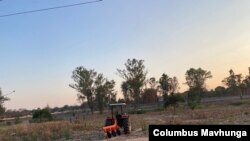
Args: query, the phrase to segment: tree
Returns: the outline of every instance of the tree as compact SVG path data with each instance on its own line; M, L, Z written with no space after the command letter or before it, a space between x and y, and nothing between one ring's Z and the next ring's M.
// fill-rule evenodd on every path
M95 93L97 104L97 106L99 110L100 114L102 114L104 106L105 101L104 100L106 93L105 94L105 89L104 82L105 84L105 79L104 79L102 74L98 74L97 78L96 76L95 85L96 89L95 87Z
M157 93L157 89L151 88L147 88L147 90L146 88L142 94L142 99L143 103L154 103L158 101Z
M227 77L223 80L221 81L229 88L233 88L233 89L237 87L237 74L236 76L234 72L231 68L229 71L229 77Z
M176 107L178 107L180 102L184 102L184 98L183 94L170 94L166 99L164 105L165 108L169 106L172 106L173 108L173 113L175 116L176 111Z
M104 78L102 74L99 74L96 79L95 82L95 92L97 104L100 114L104 113L103 112L103 108L104 110L105 105L116 101L116 93L114 91L115 81L111 80L112 81L108 81L108 80Z
M125 80L122 84L122 89L124 90L123 94L126 94L126 97L129 98L135 102L135 107L137 107L137 105L140 101L141 97L142 88L145 83L147 72L145 69L144 62L143 60L132 59L128 59L126 63L125 64L126 69L117 69L119 75Z
M75 82L75 84L71 84L69 85L70 87L75 89L79 92L78 95L78 100L84 103L86 98L89 107L93 115L95 105L97 105L99 111L101 115L106 104L111 102L112 101L116 101L116 93L114 92L115 82L116 81L111 80L110 82L108 79L104 78L103 74L99 74L93 70L87 70L86 68L82 67L77 67L73 72L72 74L72 78Z
M146 80L144 89L142 93L142 102L145 103L154 103L158 101L158 97L157 95L159 87L158 82L155 77L151 77L150 79ZM149 85L149 89L148 87Z
M249 75L247 75L243 81L243 85L244 84L246 88L250 88L250 66L249 69Z
M131 90L129 85L128 82L124 81L123 81L121 85L122 93L123 91L124 100L128 105L132 99L131 93L130 92Z
M172 78L167 75L168 74L163 73L161 78L159 80L160 86L161 92L162 90L163 97L166 97L171 94L175 94L178 90L179 88L179 84L177 78L175 77Z
M206 89L206 87L205 83L208 78L212 78L211 72L209 71L204 70L200 68L197 69L191 68L186 72L185 76L186 80L186 84L189 86L188 97L188 104L191 109L193 109L200 103L201 95Z
M9 100L9 98L4 97L2 94L1 88L0 90L0 115L4 113L5 111L6 110L4 106L4 102Z
M242 100L243 94L243 92L245 88L244 82L242 80L242 75L240 74L235 74L233 70L231 68L229 71L229 76L225 78L221 81L228 87L229 90L233 91L233 93L240 93L240 97Z
M178 92L179 88L179 85L177 77L172 77L174 78L170 78L169 81L170 81L169 84L170 84L169 87L169 92L170 94L174 94Z
M151 89L157 89L157 86L158 82L157 82L155 77L151 77L148 81L149 85Z
M217 95L224 95L226 92L226 88L221 86L217 86L214 90Z
M94 109L95 94L94 96L95 87L94 84L96 76L97 76L97 72L96 72L93 70L88 70L85 68L81 66L79 67L77 67L72 73L72 78L75 82L75 84L70 84L69 86L74 89L77 90L78 94L78 100L82 101L83 102L87 97L87 102L90 109L93 115Z
M168 75L164 73L163 73L161 78L159 80L160 86L160 90L161 88L162 94L164 99L168 96L170 87L170 79Z
M117 96L117 92L115 90L115 84L116 84L114 80L109 81L108 79L107 81L106 81L104 86L105 86L106 95L106 99L105 100L107 104L114 103L117 101L116 96Z
M161 90L162 90L164 101L164 106L165 108L169 106L173 106L174 110L174 114L175 113L175 109L178 105L178 101L179 102L182 100L180 96L181 95L176 95L177 91L178 91L179 87L178 79L175 77L172 78L167 75L168 74L163 73L162 76L159 81Z

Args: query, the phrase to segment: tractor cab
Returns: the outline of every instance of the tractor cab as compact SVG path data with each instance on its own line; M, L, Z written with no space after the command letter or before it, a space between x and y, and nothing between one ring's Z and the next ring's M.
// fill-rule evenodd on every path
M124 134L126 134L130 133L131 127L129 121L129 117L125 112L124 114L123 110L126 105L125 103L116 103L114 104L110 104L111 113L111 117L107 117L105 121L105 127L104 125L103 130L107 137L110 138L113 136L115 137L117 135L121 135L121 133L120 129L123 129Z

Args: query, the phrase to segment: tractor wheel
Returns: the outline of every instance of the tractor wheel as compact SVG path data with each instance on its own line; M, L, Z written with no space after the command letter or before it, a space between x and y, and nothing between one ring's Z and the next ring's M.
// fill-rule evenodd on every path
M126 117L123 121L123 126L125 135L126 133L127 135L130 131L129 119L127 118Z
M121 132L118 128L116 132L119 137L121 134Z
M110 132L107 132L107 137L109 138L113 137L112 136Z
M112 132L112 136L116 137L116 131L113 130Z

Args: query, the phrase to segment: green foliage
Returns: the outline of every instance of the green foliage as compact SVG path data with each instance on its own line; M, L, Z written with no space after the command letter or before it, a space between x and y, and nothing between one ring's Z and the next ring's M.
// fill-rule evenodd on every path
M208 78L212 78L211 72L209 71L204 70L200 68L196 69L192 68L188 70L187 71L185 75L186 79L186 83L189 87L191 89L205 89L205 82Z
M235 74L233 70L231 70L233 69L229 70L229 76L227 77L223 80L222 81L228 88L230 90L235 94L236 94L240 93L240 97L242 100L244 89L247 87L248 83L248 77L244 80L242 80L242 75L240 74Z
M94 79L96 78L97 74L98 73L93 70L88 70L85 68L81 66L79 67L77 67L72 73L72 78L75 82L75 84L70 84L69 86L74 89L78 92L78 100L84 102L85 98L87 98L88 105L91 110L91 111L93 115L94 107Z
M250 66L249 68L249 75L247 75L243 81L243 84L248 88L250 88Z
M180 102L184 102L185 100L184 99L184 95L182 94L172 94L170 95L166 97L165 96L164 105L165 108L169 106L177 107Z
M229 74L229 77L226 77L222 82L229 88L235 89L237 87L241 84L242 75L241 74L237 74L237 76L231 68L229 71L230 76Z
M9 99L3 96L2 93L1 88L0 90L0 115L4 113L5 111L4 102L9 100Z
M36 122L50 121L53 120L52 114L51 114L49 110L45 108L46 109L39 109L35 110L32 114L32 119Z
M179 84L177 78L175 77L172 78L167 75L168 74L163 73L161 78L159 79L160 87L161 88L164 99L170 94L173 94L177 92L179 88Z
M157 94L157 90L153 88L148 88L147 90L146 88L142 94L142 102L145 103L156 103L158 100Z
M200 101L201 99L199 90L195 89L192 89L188 91L188 96L187 94L188 98L187 96L188 101L186 102L188 102L188 106L193 110L200 104Z
M196 69L192 68L188 70L187 71L185 75L186 79L186 83L189 87L188 96L187 94L188 106L192 109L193 109L198 105L199 105L201 98L202 92L203 94L206 89L206 87L205 83L208 78L212 78L211 72L209 71L204 70L200 68Z
M219 86L215 88L215 94L218 95L225 95L226 93L226 88L222 87L223 86Z
M114 91L115 81L112 80L110 81L105 78L104 78L103 74L99 74L93 70L88 70L81 66L75 69L72 73L72 78L75 82L75 84L70 84L69 86L74 89L78 92L78 100L82 102L83 103L87 97L87 99L88 107L91 109L92 115L94 110L95 104L96 103L98 108L101 114L103 111L104 107L106 104L116 100L116 94Z
M169 76L167 74L163 73L161 78L159 79L160 87L162 91L163 96L166 97L168 95L170 86L170 81L169 83L170 79Z
M111 81L106 80L108 79L104 79L102 74L99 74L96 79L95 82L95 96L97 103L97 104L100 114L104 113L103 112L104 107L106 104L113 103L116 101L116 93L114 91L115 83L113 80Z
M135 102L135 106L139 103L141 96L141 90L143 86L145 83L147 72L145 69L144 62L143 60L132 59L128 59L126 63L125 64L126 69L120 70L122 69L117 69L118 73L125 81L123 81L122 85L121 85L124 97L125 97L126 103L128 100L128 102L132 100Z
M174 112L175 114L175 109L178 105L178 103L184 101L184 99L183 95L177 94L175 93L177 92L179 88L179 84L177 78L175 77L172 78L167 75L168 74L163 73L161 78L159 79L160 87L161 88L164 101L164 106L165 108L169 106L173 106L174 108Z

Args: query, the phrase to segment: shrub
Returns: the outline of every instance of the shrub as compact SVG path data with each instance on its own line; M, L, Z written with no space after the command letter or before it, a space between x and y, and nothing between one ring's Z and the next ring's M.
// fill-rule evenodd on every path
M54 119L53 118L49 110L48 109L44 109L40 110L42 109L38 109L34 111L32 117L32 119L36 122L50 121Z
M188 101L188 105L193 111L200 103L200 101L201 99L199 90L193 89L189 91L188 94L188 99L187 103Z

